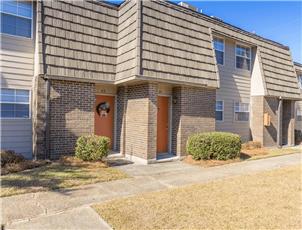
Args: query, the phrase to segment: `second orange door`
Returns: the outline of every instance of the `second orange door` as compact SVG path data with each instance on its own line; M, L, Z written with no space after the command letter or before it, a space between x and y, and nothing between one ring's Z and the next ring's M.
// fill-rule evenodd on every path
M108 96L98 95L97 97L96 95L95 112L95 134L101 136L105 136L109 138L110 138L110 147L112 150L113 143L114 123L114 103L115 99L114 96Z
M157 100L157 110L158 108L157 115L157 153L167 153L168 151L168 145L169 125L169 97L167 97L159 96Z

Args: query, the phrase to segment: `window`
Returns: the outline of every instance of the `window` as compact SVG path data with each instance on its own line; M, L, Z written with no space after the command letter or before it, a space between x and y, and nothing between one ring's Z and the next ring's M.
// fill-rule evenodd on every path
M217 64L219 64L223 65L224 63L224 40L219 38L214 38L214 45L216 60Z
M224 105L223 101L216 101L216 121L223 121L223 115Z
M299 86L301 90L302 88L302 75L299 75L298 78Z
M24 37L31 38L32 32L32 3L31 1L9 0L3 0L5 1L1 1L1 6L0 10L1 14L1 33Z
M302 110L297 110L297 114L296 119L298 121L302 121Z
M241 69L250 70L251 66L251 49L249 47L245 47L240 45L236 45L236 68Z
M1 96L0 100L1 108L1 118L29 118L29 110L30 112L29 105L29 90L6 89L4 89L3 87L1 90Z
M248 103L244 103L236 102L235 105L235 121L249 121L249 105Z

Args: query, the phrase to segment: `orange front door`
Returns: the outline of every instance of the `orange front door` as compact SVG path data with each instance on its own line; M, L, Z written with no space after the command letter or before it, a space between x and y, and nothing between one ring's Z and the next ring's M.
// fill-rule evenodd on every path
M157 113L157 153L167 153L168 151L168 143L169 123L169 97L165 97L159 96L157 100L157 106L158 110Z
M110 148L112 149L113 144L114 116L114 96L108 96L98 95L97 97L96 95L95 110L95 134L101 136L105 136L109 138L110 138Z

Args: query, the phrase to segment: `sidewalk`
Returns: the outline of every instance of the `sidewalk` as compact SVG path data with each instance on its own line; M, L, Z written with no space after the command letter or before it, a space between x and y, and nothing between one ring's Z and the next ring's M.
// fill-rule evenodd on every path
M251 174L267 170L294 165L301 163L302 156L300 153L283 156L232 164L209 168L203 168L186 164L181 162L173 162L149 165L131 165L119 166L118 168L129 174L133 178L103 183L99 183L62 191L42 192L31 194L26 194L3 198L1 198L2 206L2 222L6 224L6 229L106 229L110 228L90 207L91 204L103 202L119 197L135 195L140 193L181 186L194 183L203 183L208 181L246 174Z

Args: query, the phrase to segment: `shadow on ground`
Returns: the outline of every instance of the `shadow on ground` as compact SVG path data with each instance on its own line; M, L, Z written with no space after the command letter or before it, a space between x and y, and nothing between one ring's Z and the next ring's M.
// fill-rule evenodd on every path
M242 152L240 154L240 159L242 160L246 160L250 158L251 158L251 156Z
M106 162L109 167L121 166L131 164L133 164L133 162L128 160L122 159L108 159Z

